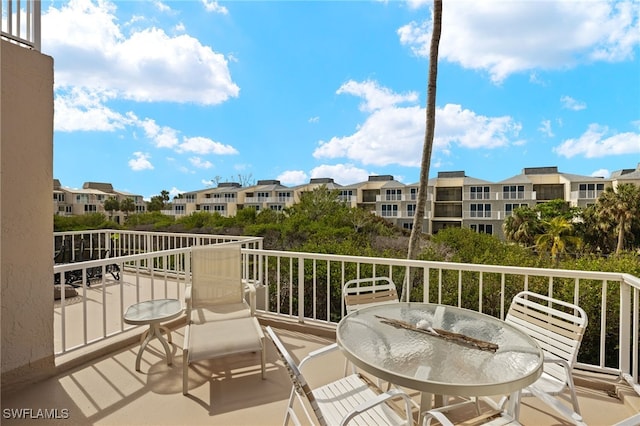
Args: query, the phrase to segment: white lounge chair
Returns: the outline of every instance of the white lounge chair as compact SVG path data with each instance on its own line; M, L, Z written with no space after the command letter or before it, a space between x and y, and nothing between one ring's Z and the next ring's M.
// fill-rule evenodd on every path
M187 325L185 331L183 351L183 394L188 394L188 373L190 364L197 361L250 352L259 352L261 356L261 373L264 380L266 357L264 346L265 338L261 327L254 315L255 307L255 289L246 286L241 280L241 257L240 246L236 244L222 244L192 248L191 263L192 282L186 291ZM245 294L249 294L250 304L245 301Z

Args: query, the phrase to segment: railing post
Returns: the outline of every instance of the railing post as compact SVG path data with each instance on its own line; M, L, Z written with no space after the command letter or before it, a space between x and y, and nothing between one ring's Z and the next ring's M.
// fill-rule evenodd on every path
M630 355L631 351L630 345L631 339L631 329L630 325L631 311L631 288L623 279L620 283L620 307L619 338L620 349L619 350L619 365L622 372L631 373ZM637 324L633 327L637 329Z
M304 305L304 258L298 256L298 320L300 323L304 323L304 312L305 314Z

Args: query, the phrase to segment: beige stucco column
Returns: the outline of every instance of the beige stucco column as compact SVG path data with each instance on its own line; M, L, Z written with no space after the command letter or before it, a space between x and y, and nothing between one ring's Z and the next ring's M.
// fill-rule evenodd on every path
M54 366L53 308L53 250L52 246L53 216L52 190L53 186L53 59L36 51L1 40L0 45L0 249L1 356L2 391L15 384L31 381L50 374Z

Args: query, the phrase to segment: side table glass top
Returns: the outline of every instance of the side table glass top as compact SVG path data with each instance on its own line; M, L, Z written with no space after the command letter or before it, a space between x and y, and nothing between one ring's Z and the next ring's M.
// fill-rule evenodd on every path
M182 313L183 309L180 301L176 299L157 299L146 301L131 305L126 311L123 318L128 324L140 325L147 324L158 321L166 321L177 317Z
M473 311L445 305L414 303L398 303L367 307L345 316L337 328L337 341L344 353L355 365L376 376L413 389L436 394L467 396L495 395L516 391L533 383L541 375L543 354L536 342L523 332L499 319ZM494 353L422 333L385 324L378 316L402 321L415 326L420 321L426 321L432 327L497 344L498 348Z

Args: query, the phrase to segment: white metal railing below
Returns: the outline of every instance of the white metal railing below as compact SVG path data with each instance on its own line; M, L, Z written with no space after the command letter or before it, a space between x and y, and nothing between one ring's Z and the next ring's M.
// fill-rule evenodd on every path
M0 35L3 39L41 51L41 0L0 0L0 14L2 18Z
M243 279L256 284L258 312L283 316L301 323L320 322L335 325L344 314L341 290L342 284L351 279L384 276L390 277L402 290L403 300L421 302L446 303L504 318L513 295L522 290L532 290L579 304L591 313L583 348L596 356L584 362L578 359L580 369L614 374L624 378L640 394L639 376L640 354L640 278L626 274L591 271L582 271L471 264L264 250L260 238L105 230L70 233L56 233L58 245L62 239L89 242L93 249L106 249L106 242L113 242L110 258L55 265L54 272L65 283L67 274L74 273L79 279L77 297L56 302L55 338L57 355L76 349L128 330L122 320L122 314L129 304L148 299L171 297L183 300L185 286L190 283L190 252L193 245L232 243L242 244L242 263ZM108 267L115 263L121 267L120 280L109 275ZM70 335L75 336L75 344L70 343Z

